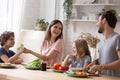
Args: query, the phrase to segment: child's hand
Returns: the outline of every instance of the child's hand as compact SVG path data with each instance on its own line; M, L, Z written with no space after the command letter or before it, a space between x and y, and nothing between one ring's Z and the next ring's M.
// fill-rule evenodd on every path
M19 59L15 60L15 64L20 64L24 62L23 59L17 58Z
M67 56L69 59L76 59L76 55L75 54L71 54Z
M24 47L21 47L18 51L19 54L22 54L25 49Z
M17 52L18 51L25 46L22 44L17 48Z

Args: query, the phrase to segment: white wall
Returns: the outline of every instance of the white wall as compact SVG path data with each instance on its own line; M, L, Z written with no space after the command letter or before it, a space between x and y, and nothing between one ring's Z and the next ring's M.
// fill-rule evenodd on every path
M22 19L21 26L23 29L33 29L35 24L36 19L38 19L40 15L40 0L26 0L25 5L24 11Z
M40 17L44 18L49 22L53 20L54 18L55 20L55 1L57 0L40 0Z
M49 22L53 20L54 18L55 20L55 0L49 0L51 1L45 0L26 0L25 5L24 11L21 24L22 29L34 29L34 24L35 26L36 19L41 18L45 18L47 22L48 21Z

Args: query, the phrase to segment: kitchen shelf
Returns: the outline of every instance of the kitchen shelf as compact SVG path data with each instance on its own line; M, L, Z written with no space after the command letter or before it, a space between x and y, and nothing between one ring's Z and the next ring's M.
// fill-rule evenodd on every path
M120 5L114 4L84 4L78 3L74 3L73 6L120 6Z
M99 12L101 12L103 8L104 9L106 10L111 9L115 9L115 11L117 7L120 7L120 4L112 3L105 3L107 2L103 3L100 3L86 4L81 3L73 2L72 6L73 4L73 15L71 20L70 18L70 21L73 27L73 30L76 31L76 25L77 27L78 23L83 24L85 24L85 27L87 23L87 25L91 24L89 25L94 24L94 26L97 22L97 20L96 20L98 17ZM120 11L118 10L117 10L118 12ZM120 18L120 15L119 16Z
M69 21L74 22L95 22L96 24L97 20L86 20L76 19L72 19Z
M79 24L80 22L85 23L89 23L87 24L91 23L89 24L93 23L97 23L97 20L87 20L75 19L70 19L70 21L72 24L74 32L76 32L76 25L77 21Z

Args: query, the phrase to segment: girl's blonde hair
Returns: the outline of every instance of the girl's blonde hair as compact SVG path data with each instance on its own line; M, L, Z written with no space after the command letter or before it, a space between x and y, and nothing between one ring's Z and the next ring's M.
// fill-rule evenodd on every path
M85 52L85 55L89 55L90 57L90 53L88 45L86 41L87 40L81 39L77 39L76 41L75 39L75 43L76 49L78 54L82 55L81 50L82 50L84 54Z

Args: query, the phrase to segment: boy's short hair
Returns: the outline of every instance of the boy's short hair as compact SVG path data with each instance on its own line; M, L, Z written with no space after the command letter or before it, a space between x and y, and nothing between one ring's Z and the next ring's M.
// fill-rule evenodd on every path
M1 34L0 38L0 42L1 46L4 46L5 42L12 36L14 37L14 32L10 31L5 31Z

